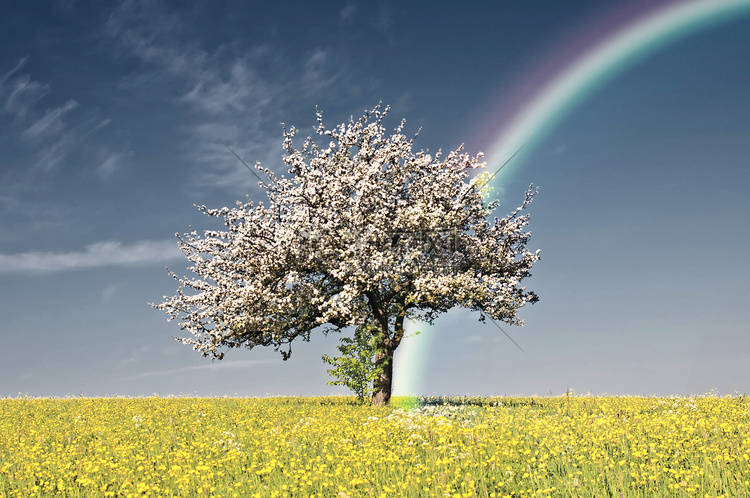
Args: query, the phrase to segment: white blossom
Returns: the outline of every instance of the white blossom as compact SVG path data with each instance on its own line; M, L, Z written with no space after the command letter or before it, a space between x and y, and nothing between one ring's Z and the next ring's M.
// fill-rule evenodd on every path
M456 306L477 310L481 320L486 316L512 324L522 324L516 316L518 309L538 297L520 284L540 255L526 250L528 214L521 214L536 193L529 189L521 206L503 218L490 218L499 201L484 203L487 175L471 179L469 174L484 167L480 155L472 157L461 148L447 153L413 152L413 141L403 134L404 121L389 136L382 123L389 109L377 107L360 118L326 130L319 112L317 132L328 145L323 149L309 136L298 149L293 144L296 128L284 129L283 156L289 175L278 176L257 164L269 179L262 184L269 203L239 203L233 208L198 208L208 216L224 219L225 230L192 231L179 237L179 246L192 265L193 277L175 277L179 282L177 294L154 306L180 322L190 336L178 339L216 360L224 356L223 348L273 346L288 359L293 339L309 340L313 330L331 331L375 321L380 324L383 351L376 361L387 362L402 339L404 319L428 321Z

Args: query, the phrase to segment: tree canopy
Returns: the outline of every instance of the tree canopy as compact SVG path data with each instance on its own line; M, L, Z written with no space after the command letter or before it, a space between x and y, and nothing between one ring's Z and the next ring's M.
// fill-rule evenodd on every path
M502 218L491 218L500 201L483 202L487 175L469 176L484 167L480 154L472 158L461 147L446 154L413 151L414 139L403 135L404 120L390 136L382 123L389 109L377 107L356 119L327 130L318 111L317 133L323 145L308 136L299 148L294 147L295 128L284 129L283 156L289 175L278 176L258 163L254 166L269 178L261 183L269 202L238 202L236 208L198 208L208 216L224 219L225 229L178 235L178 245L192 265L193 277L178 277L178 293L157 305L191 335L178 339L213 359L222 359L226 348L272 346L288 359L294 339L310 340L313 331L329 332L376 323L378 350L375 361L380 373L374 384L373 403L384 404L390 399L393 354L404 336L404 319L432 322L438 315L455 307L464 307L509 324L522 324L516 315L519 308L538 299L520 283L540 256L527 250L529 214L522 214L536 193L530 187L521 206Z

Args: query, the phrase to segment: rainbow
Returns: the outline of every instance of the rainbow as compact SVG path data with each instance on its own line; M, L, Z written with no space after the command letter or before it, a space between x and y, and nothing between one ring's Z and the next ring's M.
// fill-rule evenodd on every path
M505 123L488 152L488 171L495 172L517 151L522 148L521 152L514 157L511 165L495 176L494 183L498 181L519 165L564 117L571 110L588 96L627 68L670 43L686 37L699 30L750 12L750 0L689 0L676 2L645 2L634 12L619 12L613 17L627 17L625 24L614 29L572 58L567 53L572 47L564 47L549 58L567 61L558 72L547 76L544 85L523 102L522 106ZM587 37L579 34L569 45L574 45ZM613 24L609 20L601 24Z
M508 180L509 176L569 112L589 95L637 61L646 57L668 44L687 37L699 30L742 15L750 14L750 0L673 0L663 1L626 2L627 7L602 18L596 19L582 31L574 34L553 53L530 69L531 76L520 82L518 88L536 88L531 93L524 91L507 92L516 109L502 116L504 122L492 123L492 128L500 130L487 154L487 170L495 174L492 183ZM423 333L405 339L397 352L394 365L394 395L422 394L421 383L429 355L433 328L425 324L410 324L406 332L418 329ZM557 67L552 70L540 69L550 67L550 61L557 61ZM512 156L513 161L504 167Z

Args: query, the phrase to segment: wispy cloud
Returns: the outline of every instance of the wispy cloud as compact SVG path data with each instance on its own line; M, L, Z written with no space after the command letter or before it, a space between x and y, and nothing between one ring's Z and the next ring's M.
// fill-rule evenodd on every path
M226 143L249 163L259 161L272 169L280 165L281 123L288 120L290 112L297 113L292 103L329 94L333 83L339 80L345 65L339 60L341 53L325 47L317 47L307 54L290 55L281 48L270 44L247 45L242 42L221 46L210 52L205 50L201 39L191 36L178 11L168 8L160 1L125 0L113 11L103 31L118 43L121 50L147 64L151 73L148 78L134 78L132 82L147 81L151 89L156 81L167 81L178 96L173 102L190 112L183 121L186 156L198 166L194 175L194 184L248 191L258 182L226 148Z
M124 0L111 14L104 27L105 34L118 40L124 50L147 62L157 64L165 70L173 74L181 74L200 69L206 54L194 47L192 48L176 42L183 25L176 15L169 12L158 1Z
M52 143L41 148L36 154L35 169L45 171L49 171L56 167L61 162L74 150L78 142L76 135L72 132L67 132L57 137Z
M115 241L108 241L100 242L87 246L84 251L60 253L35 251L15 254L0 254L0 274L15 273L47 273L77 270L111 266L139 266L165 262L181 258L182 254L174 240L167 241L143 241L128 245Z
M216 68L205 70L196 75L193 89L182 97L182 101L187 102L212 115L241 113L253 109L266 108L278 90L261 78L252 67L253 61L249 58L234 60L225 75ZM262 56L263 50L257 50L262 53L255 56Z
M34 169L44 171L51 171L66 158L73 153L96 132L109 124L112 120L108 118L103 120L92 128L86 131L82 130L83 125L79 124L75 127L68 129L59 129L56 134L47 138L39 148L35 155ZM107 154L107 147L102 146L100 150L99 154Z
M237 369L246 369L270 364L276 362L273 360L240 360L236 361L227 361L213 362L209 364L156 371L146 372L142 372L126 378L128 379L147 378L161 376L166 376L178 374L183 374L192 372L219 371L223 371Z
M90 129L89 134L94 132L104 127L109 125L112 121L112 119L110 118L105 118L91 130Z
M2 109L4 113L22 118L26 115L36 102L45 96L49 91L49 86L32 80L29 74L23 74L13 77L28 61L28 57L24 57L18 62L15 67L5 74L0 79L0 102L2 102Z
M355 5L349 0L344 7L340 12L340 19L344 22L350 22L354 16L356 9Z
M0 86L2 86L8 78L14 74L22 67L28 62L28 57L22 57L19 61L14 68L9 71L0 78Z
M212 115L240 115L251 111L255 113L269 105L271 99L281 94L283 77L273 83L260 75L257 66L274 66L283 67L272 47L262 44L244 48L240 56L232 57L229 50L222 46L212 55L202 49L199 40L186 41L182 23L179 17L162 6L159 1L125 0L112 14L105 25L105 33L118 41L122 49L141 60L152 65L152 69L166 76L177 77L186 89L179 101Z
M91 125L85 121L75 120L69 125L64 118L80 106L76 100L69 99L61 106L48 108L43 113L39 101L51 91L49 85L34 81L29 74L20 74L21 70L30 60L26 57L18 61L14 67L0 78L0 112L14 117L15 127L21 128L20 137L26 144L32 157L33 169L37 171L51 171L75 151L80 150L82 144L92 133L112 122L109 118L101 119L97 125L87 131L86 127ZM97 146L87 141L88 151L96 151Z
M211 185L246 190L255 184L255 180L226 148L226 144L241 153L278 150L280 134L271 137L258 126L260 122L281 122L280 118L269 117L276 114L286 92L285 78L281 76L273 82L259 73L258 67L286 70L271 47L261 45L244 48L238 56L232 57L230 48L222 47L210 55L194 40L187 43L180 18L167 10L157 1L125 0L111 15L105 27L105 33L118 42L121 49L151 66L152 75L147 79L152 87L154 81L165 80L183 89L181 94L174 102L193 112L191 117L184 122L186 156L200 167L195 175L195 183L202 186ZM254 145L240 146L239 141L247 141L250 136ZM252 162L265 159L265 153L263 157L248 156Z
M378 14L375 18L373 22L374 25L381 33L386 34L390 33L393 23L393 13L391 9L387 7L383 6L380 10Z
M196 175L196 181L200 184L232 189L240 188L246 192L256 187L258 181L232 153L228 147L251 166L258 161L267 167L279 159L281 128L279 126L279 135L273 138L268 138L263 141L257 140L247 141L244 137L251 136L256 137L264 135L257 123L248 123L247 127L221 122L206 122L194 125L190 132L195 142L193 153L195 158L202 164L211 165Z
M43 117L37 121L21 134L24 139L37 141L58 133L63 129L64 125L62 118L64 114L78 107L78 103L72 99L67 101L64 105L59 107L48 109Z
M330 51L317 47L312 52L305 62L302 82L305 93L312 96L320 93L331 86L339 76L339 73L329 67Z
M118 168L118 164L122 158L122 154L117 153L110 156L103 162L99 168L100 173L106 176L110 175Z
M108 154L98 169L100 175L104 177L108 177L121 167L123 162L128 158L133 156L133 151L129 150L120 151L115 153Z

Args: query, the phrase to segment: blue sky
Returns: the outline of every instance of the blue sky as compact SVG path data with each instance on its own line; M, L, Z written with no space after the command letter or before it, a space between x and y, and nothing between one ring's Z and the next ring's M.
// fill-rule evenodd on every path
M433 150L465 144L470 153L491 148L511 95L522 95L529 75L542 74L558 48L599 26L632 2L540 0L454 3L450 2L201 2L131 1L103 3L59 0L41 9L32 3L13 2L0 8L0 333L5 354L0 366L0 396L133 395L313 395L345 392L329 385L321 354L334 354L338 338L333 335L298 344L287 363L271 350L231 350L224 361L213 363L172 339L180 327L147 305L177 290L164 267L186 271L173 234L212 226L193 204L221 207L246 199L263 200L254 178L226 148L225 142L243 158L282 173L281 122L312 132L317 105L331 127L381 102L390 105L393 128L405 116L409 133L421 129L416 147ZM454 310L429 327L422 325L409 357L396 351L396 391L414 388L423 394L542 395L573 389L580 393L656 395L750 392L750 261L750 199L750 13L746 12L679 37L618 70L562 117L497 187L501 215L519 205L530 182L541 188L531 208L531 248L543 251L527 285L540 295L540 302L521 311L525 327L503 327L528 354L521 353L496 327L463 310Z

